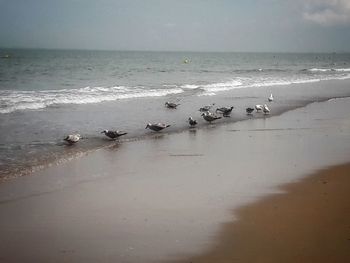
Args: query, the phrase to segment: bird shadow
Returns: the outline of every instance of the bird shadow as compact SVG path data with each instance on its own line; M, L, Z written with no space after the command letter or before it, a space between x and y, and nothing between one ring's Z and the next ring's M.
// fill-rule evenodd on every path
M122 143L119 141L112 141L113 143L106 148L107 150L113 152L111 151L115 151L119 150L120 146L121 148Z
M152 137L152 139L159 140L164 138L164 134L154 134Z
M194 127L190 127L189 130L188 130L191 135L195 135L197 133L197 129Z

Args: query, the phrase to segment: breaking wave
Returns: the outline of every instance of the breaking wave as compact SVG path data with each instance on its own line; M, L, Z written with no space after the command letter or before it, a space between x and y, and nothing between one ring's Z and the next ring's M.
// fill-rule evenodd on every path
M260 74L235 77L226 81L211 83L170 84L164 85L158 88L152 88L140 86L132 87L124 86L102 87L88 87L77 89L41 90L34 91L6 90L0 91L0 113L4 114L17 111L42 109L53 105L70 104L87 104L135 98L159 97L179 94L190 91L198 96L211 96L215 95L219 92L240 88L279 86L316 82L324 80L337 79L346 79L350 78L350 68L340 68L336 69L324 68L309 68L301 71L309 74L283 74L275 75L271 74L265 75Z
M313 68L309 69L306 69L302 71L317 72L328 72L326 73L331 72L350 72L350 68Z
M183 92L183 90L179 88L165 89L146 89L142 87L133 87L133 88L122 86L117 86L115 87L88 87L77 89L48 90L34 91L8 91L10 90L0 91L0 113L9 113L20 110L29 110L42 109L52 105L65 104L87 104L104 102L109 101L114 101L120 99L138 98L147 97L156 97L165 96L171 94L175 94Z

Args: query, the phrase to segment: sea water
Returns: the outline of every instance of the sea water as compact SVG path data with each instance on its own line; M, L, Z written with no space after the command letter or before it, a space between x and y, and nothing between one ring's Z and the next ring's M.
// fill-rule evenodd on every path
M273 87L281 90L305 83L317 83L329 80L342 80L350 78L350 54L282 53L219 53L173 52L109 51L51 50L34 50L4 49L0 51L0 177L21 175L35 168L68 159L111 143L100 132L105 129L119 129L128 132L127 138L138 138L149 132L144 129L147 122L165 122L172 125L170 131L187 127L186 121L189 115L199 118L198 109L202 104L220 101L221 106L239 105L243 106L254 105L260 99L257 90L264 90L266 97ZM64 135L75 132L80 133L83 137L82 142L72 148L62 142ZM180 103L179 110L169 110L164 107L166 100Z

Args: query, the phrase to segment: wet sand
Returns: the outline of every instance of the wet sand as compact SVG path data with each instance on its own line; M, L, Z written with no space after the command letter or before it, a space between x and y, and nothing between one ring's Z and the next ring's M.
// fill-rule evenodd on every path
M115 144L111 147L98 150L71 161L36 172L29 176L19 178L0 184L0 262L164 262L189 258L210 251L223 241L220 234L241 215L241 208L274 194L285 192L279 186L293 182L298 182L307 176L326 167L349 162L350 150L350 125L349 98L316 103L275 116L256 118L234 123L205 125L200 129L194 129L172 134L161 133L146 139ZM348 198L341 202L344 206Z
M238 220L224 225L217 237L217 243L213 248L197 257L193 257L177 262L245 262L346 262L350 262L350 164L325 169L298 182L289 184L280 188L288 193L273 196L236 210Z

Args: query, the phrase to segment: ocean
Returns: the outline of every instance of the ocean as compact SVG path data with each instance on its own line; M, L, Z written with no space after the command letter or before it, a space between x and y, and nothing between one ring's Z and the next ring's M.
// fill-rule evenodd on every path
M218 53L172 52L108 51L0 49L0 178L9 178L27 174L34 170L56 163L63 162L102 147L121 146L104 137L101 131L105 129L119 129L129 133L122 141L138 139L153 134L144 128L148 122L165 122L172 125L167 132L177 132L188 128L187 117L192 116L201 121L199 127L206 127L197 109L204 105L214 103L218 106L236 106L232 118L226 118L222 121L235 121L246 118L244 107L267 103L265 101L272 91L278 100L270 108L297 105L315 100L350 95L350 90L346 87L337 88L337 85L324 85L333 81L342 81L350 78L350 54L330 53L326 54L308 53ZM67 134L78 132L84 137L77 145L67 146L62 140ZM179 110L170 110L163 107L166 100L180 103Z

